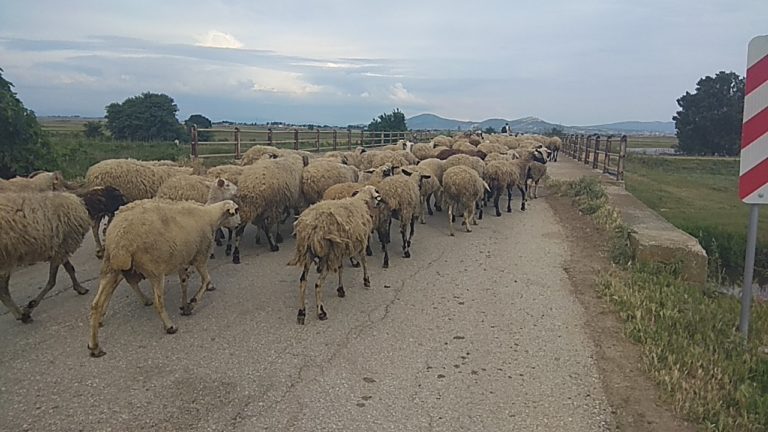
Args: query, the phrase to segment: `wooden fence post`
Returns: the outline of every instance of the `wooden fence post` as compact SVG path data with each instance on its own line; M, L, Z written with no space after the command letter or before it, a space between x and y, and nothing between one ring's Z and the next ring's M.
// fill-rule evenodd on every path
M621 181L624 180L625 162L627 150L627 135L622 135L620 142L620 148L618 164L617 169L617 180Z
M294 129L294 150L299 150L299 133L298 129Z
M380 145L384 146L384 136L385 132L383 131L381 131L380 134Z
M592 135L588 135L587 138L585 147L585 151L583 161L585 165L589 164L590 151L590 147L592 143Z
M604 152L603 169L603 173L608 173L609 169L610 162L610 158L612 143L612 135L609 135L606 140L606 144Z
M337 130L335 129L334 128L332 133L333 145L333 150L336 151L337 149Z
M192 158L196 159L198 156L198 136L197 129L196 125L193 124L191 128L191 154Z
M582 161L583 147L585 143L585 139L584 135L580 135L579 137L577 159L578 162Z
M267 138L268 144L269 146L273 146L273 132L272 128L268 128Z
M352 148L352 133L351 129L348 129L347 132L347 144L348 150L351 150Z
M365 147L365 131L363 128L360 133L360 145L363 147Z
M320 147L320 130L316 128L315 131L316 131L315 144L316 149L319 153Z
M241 155L241 140L240 131L239 127L235 127L235 133L234 131L235 139L235 153L236 159L240 159Z
M592 169L597 169L598 167L598 163L600 152L599 154L601 138L598 134L595 138L595 143L593 153Z

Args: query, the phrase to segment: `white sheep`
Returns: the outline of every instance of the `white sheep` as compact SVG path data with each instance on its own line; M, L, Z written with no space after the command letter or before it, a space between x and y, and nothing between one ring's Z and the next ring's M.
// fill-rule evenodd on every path
M137 201L126 206L117 214L106 233L106 248L101 270L98 291L91 305L91 333L88 346L91 357L99 357L105 354L99 345L98 334L108 304L116 287L124 277L138 295L143 296L137 284L144 278L149 279L154 296L154 306L162 321L165 331L170 334L176 333L177 328L169 318L164 304L165 286L165 276L177 273L181 280L182 314L186 315L191 313L195 303L200 301L204 292L213 288L207 266L213 231L220 226L234 227L240 223L237 204L229 200L205 206L189 201L177 202L157 199ZM193 265L202 280L201 286L193 297L187 302L187 287L188 269Z
M521 160L500 160L490 162L486 165L485 174L485 179L493 196L493 200L495 211L497 217L501 216L499 205L500 194L506 190L508 199L507 212L511 212L511 202L512 188L516 186L521 193L521 211L525 211L526 193L526 177L528 169L528 163Z
M449 228L449 234L454 237L453 224L454 210L463 209L464 223L467 232L471 232L470 224L478 224L474 218L475 208L478 201L482 199L485 191L490 190L489 186L485 183L475 170L464 166L459 165L446 169L443 175L443 195L444 205L448 206ZM480 218L482 218L482 206L480 209Z
M528 185L529 182L533 184L533 190L530 196L535 199L538 198L537 193L538 186L540 181L546 174L547 169L546 164L535 161L529 164L526 177L526 190L530 190L530 187Z
M431 175L415 174L406 170L402 170L403 175L396 175L385 178L375 186L380 193L385 207L388 211L380 222L380 228L386 229L383 241L380 236L384 257L383 267L387 268L389 264L389 258L386 244L390 242L390 232L391 218L395 217L399 220L402 243L403 258L411 258L410 249L411 243L414 233L415 222L420 209L420 186L424 179L431 178Z
M157 166L149 162L143 162L130 159L111 159L99 162L91 166L86 173L86 183L87 187L111 186L116 188L122 192L128 201L153 198L162 184L171 177L193 173L193 168L161 165Z
M91 224L88 212L82 201L74 194L55 192L0 192L0 225L2 233L0 237L0 300L13 314L16 319L26 323L32 322L31 312L55 285L59 266L63 266L69 275L75 291L82 295L88 292L78 281L69 258L80 246ZM19 308L13 301L9 292L9 282L12 271L18 267L33 264L38 262L50 262L49 277L44 289L24 308Z
M313 204L321 200L324 192L330 187L338 183L355 182L359 179L359 174L357 168L328 160L322 160L320 161L313 161L303 169L301 184L301 188L306 204Z
M363 267L363 282L365 287L370 287L370 281L367 270L365 252L369 234L373 226L371 211L380 204L381 196L373 186L365 186L354 197L333 201L322 201L311 206L301 214L294 224L294 233L296 237L296 253L288 264L302 267L299 288L299 308L296 321L301 325L305 324L306 310L305 293L310 265L315 263L320 274L315 285L317 315L319 320L327 320L327 313L322 298L322 288L329 272L338 272L339 278L337 293L340 298L345 296L342 279L343 262L346 258L359 257Z

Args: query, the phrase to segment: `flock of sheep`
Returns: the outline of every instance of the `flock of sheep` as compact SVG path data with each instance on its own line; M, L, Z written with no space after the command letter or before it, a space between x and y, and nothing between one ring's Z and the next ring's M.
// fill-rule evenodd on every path
M320 275L315 285L317 318L328 319L321 290L329 273L338 272L337 296L345 297L342 275L346 259L354 268L362 265L364 286L370 286L365 256L372 256L371 239L376 234L383 256L383 267L389 267L388 247L393 218L399 222L403 258L409 258L416 220L425 223L425 215L447 208L450 236L456 215L463 214L462 226L468 231L481 219L488 200L493 202L496 216L501 216L499 201L502 193L507 192L507 212L511 212L512 190L521 192L521 210L525 210L526 193L535 198L538 182L545 175L547 161L556 161L561 140L537 135L509 136L504 135L447 137L440 135L428 143L401 142L374 150L358 149L318 154L259 145L249 149L237 165L222 165L206 169L197 161L186 167L170 161L105 160L90 167L82 184L70 184L57 172L36 172L27 177L0 181L0 299L18 321L32 322L31 312L54 286L59 265L67 271L78 295L89 292L78 281L69 257L79 248L89 228L93 232L97 258L102 260L98 292L91 303L89 351L94 358L104 355L97 338L108 303L117 286L124 278L144 305L154 305L168 334L178 331L164 307L165 276L178 274L182 293L181 315L190 314L205 292L215 289L207 269L208 259L214 257L214 245L223 246L235 265L240 263L239 244L248 223L257 227L272 251L277 251L282 240L280 225L292 220L297 249L289 264L302 267L297 322L304 325L306 317L305 293L309 271L313 263ZM38 296L22 308L13 302L9 292L10 273L16 268L38 262L50 262L49 280ZM192 298L188 298L187 283L193 266L202 281ZM148 278L154 295L145 296L138 284Z

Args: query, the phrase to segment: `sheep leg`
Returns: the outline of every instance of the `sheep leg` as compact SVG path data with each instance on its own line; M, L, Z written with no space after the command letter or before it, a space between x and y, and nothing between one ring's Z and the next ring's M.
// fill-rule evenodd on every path
M448 208L448 212L449 228L449 232L450 236L454 236L453 223L454 219L453 218L453 205L449 203Z
M170 319L165 308L164 297L165 281L164 277L154 277L150 279L154 295L154 305L156 310L159 315L167 334L173 334L177 332L177 328Z
M370 288L370 279L368 273L367 267L366 258L365 256L361 254L360 256L363 269L363 276L364 274L363 283L364 287L369 288Z
M328 274L328 270L327 266L323 266L322 271L315 284L316 305L317 309L317 315L318 319L322 321L327 319L327 314L325 310L322 298L322 290L326 279Z
M511 207L512 195L512 191L511 186L508 186L507 189L507 199L508 197L507 213L511 213Z
M472 219L473 219L474 215L474 207L470 205L471 206L466 206L466 208L463 214L463 224L465 227L467 232L471 232L472 231L470 227Z
M96 251L95 256L96 254L97 259L102 259L104 254L104 248L102 243L100 237L99 229L101 224L101 220L93 220L92 223L92 232L94 240L96 244Z
M526 190L523 188L519 186L518 187L518 188L521 193L521 211L525 211L526 194Z
M279 229L280 225L279 221L278 223L275 224L275 242L278 244L283 243L283 241L284 241Z
M428 215L432 216L434 213L431 204L431 198L432 198L434 194L432 193L431 193L426 197L425 201ZM437 208L437 203L435 203L435 207Z
M338 271L338 284L337 291L338 297L342 298L346 296L345 291L343 285L342 276L343 266L339 266Z
M122 278L121 273L113 271L106 274L102 274L97 293L91 304L91 315L90 317L91 331L90 339L88 345L91 357L100 357L106 354L99 346L98 339L98 333L107 307L112 295Z
M28 323L33 321L30 315L33 309L38 306L45 296L55 285L60 264L58 263L51 262L49 268L49 277L45 286L35 299L31 300L26 307L22 308L21 322Z
M181 315L188 316L186 315L191 315L191 311L192 309L188 302L188 279L190 275L188 268L183 268L185 269L180 270L178 274L180 280L181 300L181 305L179 308L181 311Z
M477 219L482 220L483 214L483 209L484 205L482 203L484 202L485 198L485 193L482 199L484 201L477 201L475 207L475 211L476 209L478 216L476 220L475 216L475 212L473 210L472 215L472 224L477 225Z
M88 294L89 290L81 285L77 279L76 276L74 267L68 259L63 263L64 270L68 273L73 284L73 289L80 295Z
M351 257L349 258L351 266L354 268L359 268L360 266L359 260L358 262L355 257Z
M534 199L537 199L538 197L537 193L539 182L540 181L534 181L533 196Z
M225 254L226 256L230 256L232 252L232 242L233 234L234 230L231 228L227 228L228 232L228 237L227 244L225 250Z
M197 271L201 278L201 285L197 292L190 300L189 305L189 309L190 313L195 304L200 302L205 292L210 290L214 290L210 275L207 267L207 263L203 262L198 262L194 264Z
M235 232L235 243L234 250L232 254L232 262L235 264L240 264L240 257L239 244L241 240L242 236L247 225L247 223L241 223L237 228Z
M223 241L224 235L223 231L221 228L217 228L215 232L214 241L215 239L215 244L218 248L219 247L223 245Z
M269 231L269 226L267 222L266 221L262 221L261 226L261 228L266 236L270 247L271 252L275 252L279 251L279 246L273 240L271 235Z
M402 241L403 258L410 258L410 252L408 248L407 234L408 225L401 216L403 220L400 224L400 230Z
M372 249L370 245L371 240L371 236L370 233L368 237L368 241L366 244L366 249L365 254L368 256L372 256L373 252Z
M422 197L420 201L419 210L419 215L420 223L422 224L426 224L425 216L426 200L429 198L425 197Z
M439 212L442 212L443 208L442 207L442 192L439 191L435 193L435 210Z
M140 281L144 279L139 273L133 272L122 272L122 275L125 279L136 295L144 306L150 306L153 304L153 300L144 295L139 286Z
M12 299L9 292L9 287L10 273L2 273L0 276L0 300L5 306L8 309L12 312L16 320L20 320L23 322L27 323L31 321L30 317L26 322L22 318L24 315L21 309Z
M297 315L297 323L301 325L305 325L305 318L306 314L305 305L305 294L307 282L307 277L310 265L310 262L306 262L304 266L302 273L300 277L299 296L299 309Z
M501 212L499 208L499 202L501 193L501 189L501 187L494 188L493 198L493 202L495 210L495 214L497 218L501 216Z
M411 220L410 225L410 230L407 243L407 244L409 251L411 246L413 235L414 237L415 229L415 223L416 219L414 216Z
M385 228L379 227L377 230L378 236L382 247L382 251L384 255L384 258L382 268L389 268L389 257L388 253L387 246L388 241L387 240L388 236Z

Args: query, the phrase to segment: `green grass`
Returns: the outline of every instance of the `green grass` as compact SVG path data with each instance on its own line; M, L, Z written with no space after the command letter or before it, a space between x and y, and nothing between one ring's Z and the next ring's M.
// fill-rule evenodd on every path
M642 137L640 136L629 136L628 139L627 144L629 148L671 148L677 145L677 137L657 136Z
M717 294L683 282L676 266L632 267L621 265L619 270L600 276L598 289L601 296L612 304L624 323L625 334L640 345L645 367L662 390L664 396L680 414L710 430L733 432L765 431L768 427L768 359L761 351L768 343L768 306L759 302L753 306L750 341L745 345L736 330L740 304L737 298ZM597 224L616 233L612 239L613 261L620 264L628 263L627 231L616 211L609 206L606 193L595 178L584 178L571 182L547 182L555 191L572 199L574 204L582 213L590 215Z
M627 189L635 196L679 228L697 237L710 256L711 277L723 276L727 282L738 283L742 277L748 218L748 207L738 199L738 160L686 159L647 157L632 155L627 160L625 177ZM758 257L756 261L756 277L761 284L768 283L768 211L764 210L760 217L758 237Z

